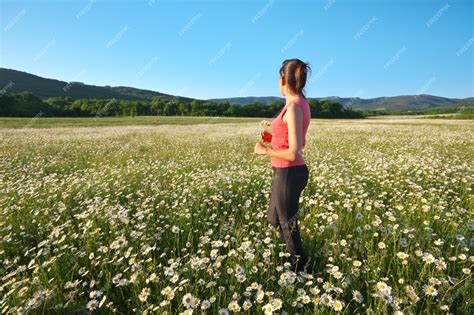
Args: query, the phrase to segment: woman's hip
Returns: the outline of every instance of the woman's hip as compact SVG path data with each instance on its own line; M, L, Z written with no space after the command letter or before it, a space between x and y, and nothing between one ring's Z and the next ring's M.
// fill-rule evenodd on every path
M281 168L273 167L273 180L278 180L301 181L307 181L309 176L309 170L306 164L301 165L293 166Z
M274 173L272 181L272 191L283 193L299 194L306 186L308 182L309 178L309 171L306 165L300 165L283 168L274 168Z

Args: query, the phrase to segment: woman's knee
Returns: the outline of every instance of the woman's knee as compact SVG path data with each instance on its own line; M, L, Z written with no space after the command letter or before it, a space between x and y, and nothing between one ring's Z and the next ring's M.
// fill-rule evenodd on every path
M267 220L273 227L277 228L279 224L279 218L276 210L274 206L270 206L267 211Z

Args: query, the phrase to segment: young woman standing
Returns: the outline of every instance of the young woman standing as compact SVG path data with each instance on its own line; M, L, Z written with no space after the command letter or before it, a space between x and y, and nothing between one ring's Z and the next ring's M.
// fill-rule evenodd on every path
M254 154L269 156L273 172L272 187L267 217L269 223L276 228L287 245L287 249L290 254L289 260L295 271L301 271L312 272L312 267L309 263L308 257L304 250L299 230L298 221L299 198L308 181L309 173L302 152L306 142L306 135L311 117L310 108L304 92L308 72L310 68L308 64L298 59L289 59L284 61L280 70L279 88L281 93L286 99L286 104L278 116L272 121L271 126L272 133L271 148L267 148L259 142L255 145Z

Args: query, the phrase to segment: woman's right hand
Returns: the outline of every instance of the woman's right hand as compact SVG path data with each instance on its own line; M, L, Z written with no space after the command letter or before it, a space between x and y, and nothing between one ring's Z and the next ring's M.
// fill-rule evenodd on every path
M254 148L254 153L258 155L266 155L267 149L265 146L263 146L261 142L257 142Z

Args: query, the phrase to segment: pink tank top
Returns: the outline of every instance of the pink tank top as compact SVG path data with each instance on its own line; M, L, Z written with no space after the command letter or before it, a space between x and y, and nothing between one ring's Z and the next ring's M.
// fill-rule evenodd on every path
M272 138L271 143L271 147L276 150L287 149L289 148L288 135L288 129L286 124L282 120L282 118L285 113L287 109L289 104L294 103L301 108L303 112L302 147L305 148L306 139L306 135L309 125L311 117L310 107L308 102L305 98L301 98L290 102L286 103L284 107L278 116L271 122ZM288 161L273 157L270 158L271 166L279 168L294 166L299 165L304 165L305 163L303 156L302 156L293 161Z

